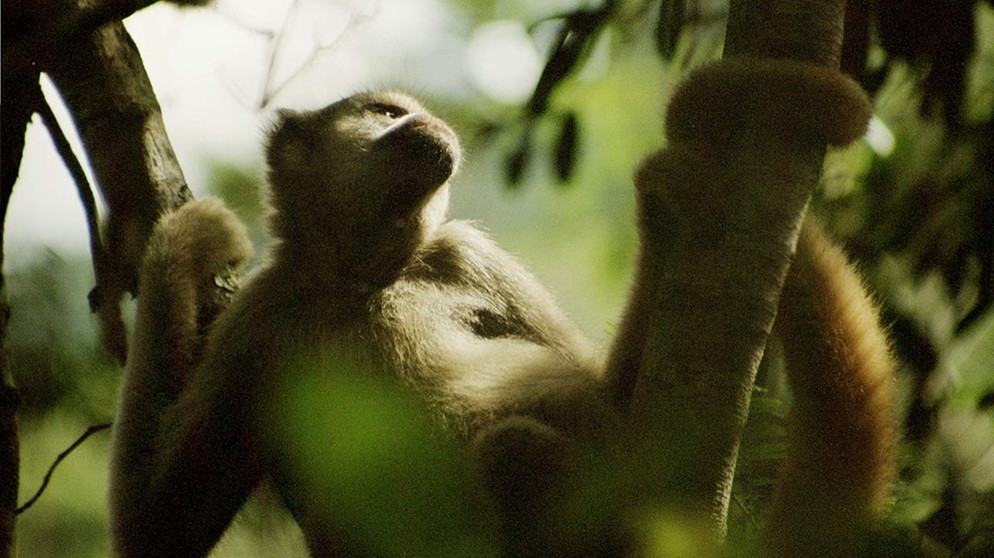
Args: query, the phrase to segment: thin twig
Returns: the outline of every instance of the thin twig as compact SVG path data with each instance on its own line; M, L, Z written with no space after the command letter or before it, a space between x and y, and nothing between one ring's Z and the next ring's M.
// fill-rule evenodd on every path
M745 515L754 529L759 529L760 527L759 523L753 513L738 494L733 491L731 495L733 501Z
M271 49L265 76L262 83L263 88L261 92L260 101L260 108L265 108L270 98L270 84L274 78L277 58L279 54L284 36L292 18L299 6L299 0L294 0L288 10L280 28L271 41Z
M91 426L75 441L65 450L57 456L44 477L41 485L34 496L16 510L15 514L21 514L32 506L41 496L46 489L56 468L64 459L87 439L92 435L101 431L111 428L111 423L104 423Z
M60 156L67 168L74 182L84 209L90 240L89 242L96 284L96 296L92 296L90 301L91 311L96 311L100 303L101 286L105 283L106 257L101 237L97 204L91 186L83 168L62 129L55 117L47 101L39 102L38 114L49 133Z
M214 11L221 17L226 19L238 27L252 33L264 36L268 40L272 40L275 36L275 32L269 29L259 27L245 20L235 9L231 9L225 4L215 3L213 6Z
M272 41L271 53L264 80L262 94L258 109L266 108L271 100L277 96L289 84L311 67L320 55L335 48L360 24L369 17L364 14L360 14L353 10L345 27L333 40L326 44L319 43L302 63L285 79L273 87L278 57L282 48L282 39L287 32L293 13L299 8L299 0L294 0L280 30L275 36Z

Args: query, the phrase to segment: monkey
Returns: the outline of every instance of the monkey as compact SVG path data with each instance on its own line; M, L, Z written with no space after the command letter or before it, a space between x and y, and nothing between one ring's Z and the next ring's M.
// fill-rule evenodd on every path
M499 519L501 543L509 556L556 555L543 536L557 540L554 501L561 476L570 474L573 459L585 443L618 437L624 429L624 400L633 380L623 369L643 350L639 326L651 298L651 265L641 265L613 348L607 357L581 332L532 273L471 223L447 218L450 178L458 170L461 154L456 134L416 100L395 91L357 94L312 112L280 111L268 139L267 161L275 242L267 259L232 296L228 284L252 252L243 225L217 201L191 201L160 220L149 243L139 281L140 297L112 443L110 502L112 552L117 557L205 556L255 487L270 478L301 527L313 556L376 556L377 552L335 523L322 507L335 505L312 496L273 424L278 422L278 395L288 376L307 376L311 369L287 365L302 354L348 363L352 373L393 379L414 393L443 428L468 449ZM843 510L833 528L800 542L789 532L769 543L776 556L860 529L886 505L892 456L892 364L876 311L844 257L813 225L805 225L778 319L789 359L805 368L790 374L799 420L773 517L785 525L812 526L803 504L824 499L825 510ZM815 84L797 94L826 100L826 111L849 107L851 91L818 73L830 85ZM705 78L684 89L683 99L715 94ZM677 151L685 137L698 138L692 124L676 124L672 134ZM636 181L671 180L674 175L643 168ZM816 437L830 427L839 444L826 450ZM643 244L660 241L643 219ZM759 73L767 87L779 84L776 72ZM821 121L804 124L819 133L835 124ZM854 132L842 131L836 144L854 139ZM851 453L868 462L860 466L847 463ZM640 188L642 211L652 189Z
M198 556L206 553L248 494L281 456L266 455L260 425L272 419L263 403L279 378L266 377L287 357L314 344L329 352L343 346L350 356L423 388L425 399L468 439L494 418L531 410L553 423L561 420L549 399L592 401L599 367L597 349L553 302L551 296L532 275L468 222L447 221L448 179L460 161L456 136L449 127L408 96L390 93L354 96L314 113L282 112L269 140L268 157L276 244L269 264L253 277L211 327L203 346L195 338L199 293L219 271L236 267L247 258L244 231L213 201L189 203L159 224L145 259L135 334L123 386L112 460L111 512L115 552L120 556ZM314 548L325 527L304 527L315 555L334 554L331 549ZM208 236L229 233L228 246ZM160 336L161 327L180 329Z

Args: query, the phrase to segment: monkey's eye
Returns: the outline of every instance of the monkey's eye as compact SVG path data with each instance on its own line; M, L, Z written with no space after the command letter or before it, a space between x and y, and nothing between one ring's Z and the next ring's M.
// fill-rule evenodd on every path
M377 114L383 115L389 118L394 119L402 117L408 114L408 111L398 106L386 103L369 103L364 108L368 111Z

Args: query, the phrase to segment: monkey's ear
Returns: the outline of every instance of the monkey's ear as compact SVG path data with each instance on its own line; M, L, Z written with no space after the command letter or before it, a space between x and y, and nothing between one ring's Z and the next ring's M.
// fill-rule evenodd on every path
M266 151L267 155L267 162L271 168L294 168L307 162L311 148L311 136L302 113L287 109L279 109L276 113L276 117L269 133Z

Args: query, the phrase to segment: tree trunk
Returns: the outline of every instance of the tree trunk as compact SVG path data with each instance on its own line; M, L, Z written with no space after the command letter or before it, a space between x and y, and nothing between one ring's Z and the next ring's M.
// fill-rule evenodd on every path
M14 555L15 511L17 507L19 475L19 443L17 425L18 396L10 370L9 352L7 342L7 332L9 312L5 291L0 287L0 558L8 558Z
M17 414L19 399L10 367L8 343L8 323L10 314L3 271L4 255L4 224L10 198L17 178L23 150L26 128L41 97L37 68L33 67L30 58L10 49L13 31L24 23L25 14L17 9L17 5L5 1L2 5L2 70L3 78L0 82L0 98L3 104L3 117L0 121L0 216L0 558L8 558L14 555L16 515L19 484L19 446Z
M126 345L119 307L121 294L133 289L138 262L151 227L164 209L177 206L191 197L164 130L160 110L138 52L119 20L153 1L113 0L78 3L55 0L4 0L2 18L3 109L2 130L2 214L5 218L9 199L18 175L26 125L43 100L38 85L39 72L49 72L58 85L75 118L110 212L108 227L110 252L108 262L94 262L99 272L92 302L101 313L105 345L123 361ZM0 274L0 558L13 556L19 470L16 414L18 397L10 370L7 337L9 310ZM2 224L0 220L0 267L3 261Z

